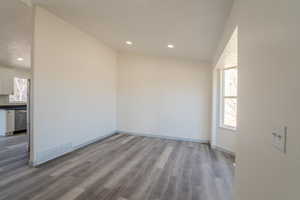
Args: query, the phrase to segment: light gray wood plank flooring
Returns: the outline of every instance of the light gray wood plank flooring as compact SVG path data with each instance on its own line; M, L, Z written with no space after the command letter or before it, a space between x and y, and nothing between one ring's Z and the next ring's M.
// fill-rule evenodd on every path
M205 144L135 136L120 134L111 137L83 148L35 168L31 168L27 166L28 153L26 147L26 136L18 136L12 139L0 138L0 200L24 200L28 199L37 200L160 200L232 200L232 180L234 175L233 158L226 154L211 149Z

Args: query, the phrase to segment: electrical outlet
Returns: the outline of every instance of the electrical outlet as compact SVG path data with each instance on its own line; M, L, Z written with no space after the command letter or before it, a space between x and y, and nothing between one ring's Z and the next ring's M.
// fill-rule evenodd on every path
M272 131L272 143L275 148L284 153L286 153L286 145L287 131L287 127L282 127L284 128L275 129L277 130Z

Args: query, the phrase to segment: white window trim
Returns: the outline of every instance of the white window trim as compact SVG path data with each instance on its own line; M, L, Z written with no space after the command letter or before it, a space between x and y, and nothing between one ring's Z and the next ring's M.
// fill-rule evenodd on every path
M238 96L226 96L225 98L224 93L225 88L224 85L224 71L227 70L237 68L235 69L239 68L237 66L233 66L233 67L224 68L220 70L220 101L219 99L220 104L219 109L220 109L219 118L219 128L228 130L232 131L236 131L237 127L235 127L229 126L224 124L224 102L226 98L229 98L238 99Z

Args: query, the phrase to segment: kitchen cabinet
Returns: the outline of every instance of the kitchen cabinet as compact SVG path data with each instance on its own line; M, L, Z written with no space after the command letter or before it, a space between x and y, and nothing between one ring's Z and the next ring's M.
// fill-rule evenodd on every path
M1 69L0 72L0 95L8 95L13 94L14 87L13 84L13 74L11 70L9 69Z
M4 136L11 135L13 133L15 124L14 123L15 115L15 111L13 110L0 110L0 136Z
M13 79L9 79L8 78L4 79L1 79L0 82L0 95L8 95L13 94Z

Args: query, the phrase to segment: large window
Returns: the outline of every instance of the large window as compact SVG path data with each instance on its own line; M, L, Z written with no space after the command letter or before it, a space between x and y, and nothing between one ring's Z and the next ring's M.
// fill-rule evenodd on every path
M236 129L237 121L237 93L238 75L238 71L237 67L230 67L232 68L227 68L223 70L222 69L221 78L222 76L221 86L222 90L221 91L222 95L221 96L221 126L224 128Z
M15 77L14 80L14 94L9 96L9 101L12 103L23 103L27 102L27 94L28 80L26 79Z

